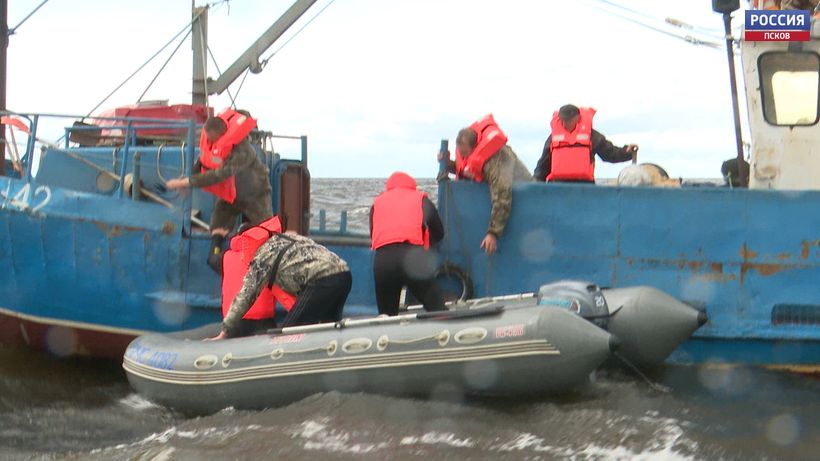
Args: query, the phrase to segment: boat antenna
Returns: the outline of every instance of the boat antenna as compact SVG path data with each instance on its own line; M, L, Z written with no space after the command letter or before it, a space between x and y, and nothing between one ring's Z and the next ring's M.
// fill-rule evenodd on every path
M740 8L739 0L712 0L712 8L714 12L721 13L723 17L730 82L733 109L734 123L740 186L743 187L748 187L749 178L747 170L742 167L744 161L742 136L740 120L737 83L734 56L732 31L731 26L731 14Z

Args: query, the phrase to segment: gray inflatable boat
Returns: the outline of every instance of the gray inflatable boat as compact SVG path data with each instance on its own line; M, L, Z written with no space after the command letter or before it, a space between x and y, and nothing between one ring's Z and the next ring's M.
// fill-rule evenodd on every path
M170 335L154 334L137 338L128 347L122 364L134 390L152 401L193 413L209 413L228 407L243 408L262 408L279 406L319 392L332 391L430 396L463 393L515 396L564 392L586 382L590 373L605 361L619 344L616 337L566 309L538 305L531 295L473 301L450 311L434 313L413 313L390 317L347 319L334 323L285 328L273 334L211 342L200 341L219 332L219 324Z
M660 364L706 320L706 315L659 290L644 286L603 290L591 282L563 281L542 286L537 293L475 299L450 305L449 312L427 313L411 306L409 313L393 317L373 317L284 329L264 335L213 342L200 341L219 333L219 324L176 334L143 336L133 341L126 351L123 365L133 389L155 402L195 413L213 412L226 407L247 408L276 407L315 393L332 390L426 396L451 393L466 393L515 396L564 392L584 383L591 372L615 352L631 364L644 367Z

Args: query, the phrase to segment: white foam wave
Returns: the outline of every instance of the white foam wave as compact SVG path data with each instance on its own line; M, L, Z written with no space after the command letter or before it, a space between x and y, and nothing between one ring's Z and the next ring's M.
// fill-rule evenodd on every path
M159 408L158 405L148 400L137 394L133 393L119 400L119 403L133 409L142 411L155 408Z
M511 440L490 448L496 451L507 452L525 451L543 453L573 461L695 461L695 457L686 453L695 453L698 447L697 443L686 437L681 422L671 418L658 418L656 412L649 412L645 415L632 422L655 428L649 442L643 447L632 447L625 445L607 446L594 442L580 447L564 446L557 446L546 443L543 438L530 433L521 433ZM628 425L624 418L617 418L619 424L624 424L622 443L642 431Z
M428 432L420 436L406 436L401 439L400 445L414 445L418 444L433 445L437 445L441 444L459 448L473 448L476 444L470 437L459 439L454 433L448 433Z
M385 448L389 445L385 442L375 443L357 443L351 442L351 435L347 432L328 428L329 419L325 418L319 421L310 420L305 421L290 430L291 436L294 438L304 439L303 448L309 450L353 454L363 454L372 453Z

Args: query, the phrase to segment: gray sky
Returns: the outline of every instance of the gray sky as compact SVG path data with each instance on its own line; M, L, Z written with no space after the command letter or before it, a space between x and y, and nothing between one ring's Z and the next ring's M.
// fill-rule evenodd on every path
M640 161L662 164L673 177L719 177L720 162L734 155L733 127L725 51L695 46L613 16L611 12L630 16L665 30L662 20L670 16L707 29L702 32L720 37L723 21L711 9L711 1L616 0L612 2L643 12L645 18L595 0L338 0L274 57L262 74L249 75L237 99L238 105L251 111L264 128L282 134L308 134L310 145L310 166L313 176L371 177L402 170L423 178L436 175L435 153L442 138L454 139L457 130L490 111L510 138L509 143L531 170L540 155L553 111L565 102L598 109L594 126L615 143L640 143ZM11 110L77 114L85 113L190 21L190 0L51 0L9 39L8 105ZM219 65L224 69L291 4L290 0L234 0L211 9L209 23L210 44ZM185 43L145 99L169 99L173 104L190 102L190 43ZM108 108L135 102L175 44L104 105ZM9 1L9 25L14 26L42 0ZM615 177L622 166L598 162L598 176ZM295 28L317 13L330 0L319 0ZM218 110L230 104L226 94L210 99ZM296 156L298 146L282 142L276 149ZM62 134L55 125L46 137L55 139ZM218 77L213 64L209 64L209 76Z

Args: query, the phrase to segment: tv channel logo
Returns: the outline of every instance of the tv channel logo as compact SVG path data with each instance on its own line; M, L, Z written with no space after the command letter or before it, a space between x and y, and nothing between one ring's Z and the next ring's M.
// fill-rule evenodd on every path
M810 19L810 12L806 10L745 10L745 27L744 40L749 41L809 41L811 24Z

